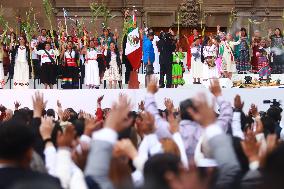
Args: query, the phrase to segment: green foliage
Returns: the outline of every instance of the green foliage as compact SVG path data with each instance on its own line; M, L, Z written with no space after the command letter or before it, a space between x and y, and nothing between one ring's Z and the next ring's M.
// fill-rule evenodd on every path
M107 27L108 25L108 21L116 17L116 15L112 15L110 10L108 9L104 3L98 4L100 3L93 2L91 4L90 2L90 7L92 15L92 22L95 23L95 22L98 18L99 17L103 17L104 21L103 24L104 22L104 27Z

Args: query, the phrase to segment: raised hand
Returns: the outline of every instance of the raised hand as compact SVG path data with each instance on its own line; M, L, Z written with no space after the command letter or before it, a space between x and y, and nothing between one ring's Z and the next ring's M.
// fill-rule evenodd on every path
M234 108L241 111L243 108L244 104L245 103L241 101L241 99L240 95L236 95L234 99Z
M147 87L147 91L152 94L153 94L157 93L159 89L158 84L158 80L154 77L152 77L149 82Z
M65 129L63 133L59 132L58 131L57 138L57 143L58 147L67 147L72 148L73 146L73 142L75 139L76 133L75 129L73 125L68 125Z
M253 117L255 117L259 116L259 113L256 105L255 104L251 104L250 112Z
M122 94L120 94L118 102L114 103L105 122L105 127L107 127L119 132L125 129L130 126L131 121L133 121L128 118L128 114L131 109L131 103L129 99L126 95Z
M85 123L84 134L91 137L92 133L97 130L102 128L103 124L103 120L99 121L96 118L92 117L87 117L89 118L85 118Z
M104 97L104 95L100 96L97 100L97 103L98 107L101 107L101 103Z
M76 150L73 150L72 155L72 159L77 166L83 171L85 170L85 168L86 164L89 151L89 145L85 143L80 143L81 153Z
M219 81L218 79L212 79L210 82L210 86L209 88L212 94L216 97L221 96L222 94L222 92Z
M41 136L43 140L45 140L51 138L52 131L54 127L54 124L52 118L48 117L44 118L41 118L41 122L40 129L39 128Z
M253 161L258 161L259 159L259 155L260 143L257 142L255 137L251 132L245 139L245 140L241 142L242 148L245 154L251 163Z
M44 101L44 97L43 93L41 93L37 91L33 97L32 98L33 104L34 118L40 118L42 116L42 112L46 107L47 101Z
M213 106L209 106L206 97L204 93L200 93L197 97L193 99L193 104L194 108L190 108L189 107L188 112L196 122L198 122L201 126L206 127L212 124L216 121L216 114L215 114Z
M138 109L143 112L145 109L145 102L144 101L140 101L142 102L138 103Z
M14 102L15 110L18 110L21 105L18 101L16 101Z
M170 98L165 98L164 100L164 104L166 108L168 111L168 112L172 113L174 111L174 107L173 102Z

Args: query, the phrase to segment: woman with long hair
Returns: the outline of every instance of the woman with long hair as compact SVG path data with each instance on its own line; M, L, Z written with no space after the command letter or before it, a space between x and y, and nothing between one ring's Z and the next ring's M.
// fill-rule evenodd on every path
M98 60L98 51L97 46L98 48L98 43L97 39L91 39L89 43L89 48L86 49L85 70L85 83L90 89L94 89L94 88L98 89L100 85L100 81L99 68L97 58Z
M246 73L250 71L251 71L250 59L249 50L249 41L246 29L245 28L241 28L240 33L241 31L240 41L239 50L239 54L237 67L240 74Z
M79 87L79 69L78 64L79 58L79 54L72 41L68 41L67 43L67 47L63 46L60 58L63 59L64 64L63 65L62 84L62 88L65 89L78 89Z
M10 50L12 51L12 56L15 61L14 70L13 88L16 89L28 89L29 87L29 70L30 54L30 50L28 46L26 45L27 43L26 37L22 35L22 36L19 37L19 45L14 46L10 46ZM14 41L11 40L11 44L13 44Z
M49 86L50 89L53 89L53 86L56 82L57 73L56 72L56 58L59 54L58 50L56 48L54 49L51 48L51 43L47 42L45 42L44 45L44 50L39 50L35 52L36 54L41 56L41 63L40 80L42 84L44 84L46 90Z
M276 52L280 50L281 51L283 50L284 46L284 38L280 29L278 28L276 28L274 32L274 34L273 35L271 29L269 32L269 36L271 43L271 61L272 73L276 74L280 74L284 73L284 66L283 61L282 59L281 61L282 55L278 55Z
M120 55L117 47L114 42L112 42L111 41L110 46L109 50L107 46L105 46L105 48L104 55L106 56L106 60L107 68L104 74L104 80L108 81L110 89L114 88L115 89L116 89L118 81L122 80L121 79L121 73L120 75L121 65Z

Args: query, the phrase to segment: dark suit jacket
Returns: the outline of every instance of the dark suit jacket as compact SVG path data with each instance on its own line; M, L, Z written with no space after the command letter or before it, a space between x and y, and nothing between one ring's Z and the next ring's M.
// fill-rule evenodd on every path
M38 173L39 172L34 172L30 170L26 170L18 168L0 168L0 188L3 189L10 189L12 186L24 183L35 181L39 181L52 185L54 189L61 188L59 180L46 174Z

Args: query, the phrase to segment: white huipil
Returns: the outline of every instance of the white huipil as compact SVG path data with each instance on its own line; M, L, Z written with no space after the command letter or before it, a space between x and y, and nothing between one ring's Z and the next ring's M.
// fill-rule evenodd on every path
M98 53L96 49L90 48L92 49L88 49L87 52L85 59L85 84L88 86L99 86L100 84L99 68L98 66L97 57Z
M218 70L216 66L216 65L213 67L208 66L207 62L206 62L209 57L211 57L215 64L215 60L217 56L217 51L218 49L214 44L210 46L204 46L203 49L203 54L205 61L203 65L203 79L206 79L219 78Z
M13 88L16 89L28 89L29 87L29 67L27 59L27 50L25 46L19 46L18 51L16 55L15 62L14 71L14 75L13 84L14 82Z
M3 89L5 85L4 70L3 66L3 62L4 52L3 47L0 43L0 89Z
M223 71L227 71L228 72L233 73L237 71L236 67L235 58L234 60L234 55L233 51L234 47L235 46L240 44L240 40L236 42L230 41L225 41L221 43L223 52L221 52L222 56L222 65Z
M191 73L193 78L202 78L203 76L203 63L201 61L201 49L202 48L198 47L195 46L191 48L191 55L192 53L191 61L192 65L191 63Z

